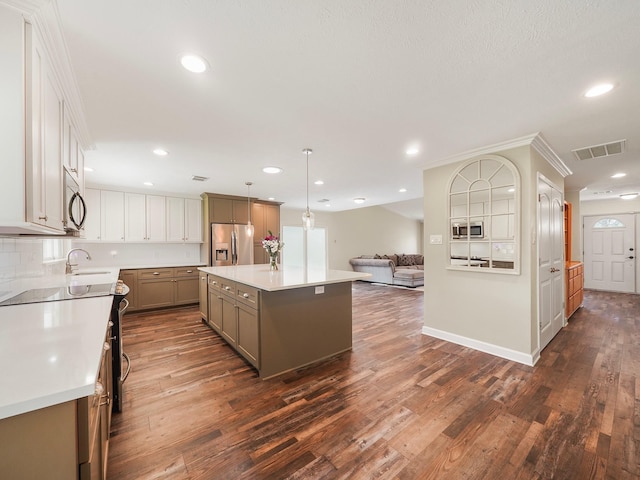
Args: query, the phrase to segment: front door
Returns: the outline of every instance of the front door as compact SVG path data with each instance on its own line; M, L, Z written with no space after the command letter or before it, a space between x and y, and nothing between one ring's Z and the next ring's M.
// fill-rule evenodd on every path
M584 237L584 255L585 275L584 284L585 288L610 291L631 293L635 292L635 223L633 214L617 214L605 216L585 216L583 221Z
M543 178L539 178L538 185L539 200L538 205L538 253L539 309L540 349L544 348L562 328L564 321L563 296L563 276L564 272L563 243L563 206L562 193Z

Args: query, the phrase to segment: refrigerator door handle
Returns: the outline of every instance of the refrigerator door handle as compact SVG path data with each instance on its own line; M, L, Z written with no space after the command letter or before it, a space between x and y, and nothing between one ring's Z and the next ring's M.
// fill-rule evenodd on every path
M231 253L232 265L236 265L238 260L237 243L237 237L234 229L231 233Z

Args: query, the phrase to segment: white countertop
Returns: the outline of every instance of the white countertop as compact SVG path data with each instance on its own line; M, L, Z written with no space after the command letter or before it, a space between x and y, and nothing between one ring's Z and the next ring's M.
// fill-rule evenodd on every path
M0 400L0 419L94 394L113 297L95 297L0 307ZM117 280L118 269L83 269L82 271L110 272L101 274L52 276L33 279L24 279L12 283L10 295L2 295L7 298L26 290L34 288L112 283Z
M300 267L279 266L279 271L270 271L268 263L259 265L247 265L216 267L200 267L199 270L208 274L212 274L266 291L275 291L298 288L309 286L348 282L368 278L372 274L351 271L333 270L304 269Z

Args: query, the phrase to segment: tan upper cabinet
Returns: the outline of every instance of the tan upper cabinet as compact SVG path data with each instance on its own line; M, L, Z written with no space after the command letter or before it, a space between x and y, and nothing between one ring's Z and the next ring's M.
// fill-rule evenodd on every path
M246 224L248 221L249 210L246 198L226 196L219 196L207 193L203 195L207 204L207 217L209 223L231 223Z
M280 235L280 204L271 202L256 201L253 205L252 212L252 222L254 225L254 264L261 264L268 263L269 259L261 244L262 239L266 237L269 230L275 235Z

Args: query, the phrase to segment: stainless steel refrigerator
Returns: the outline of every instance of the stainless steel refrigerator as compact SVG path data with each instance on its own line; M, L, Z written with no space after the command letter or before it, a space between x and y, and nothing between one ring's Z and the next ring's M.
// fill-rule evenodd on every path
M246 226L241 224L219 224L213 223L211 226L211 266L244 265L253 264L253 237L246 234Z

